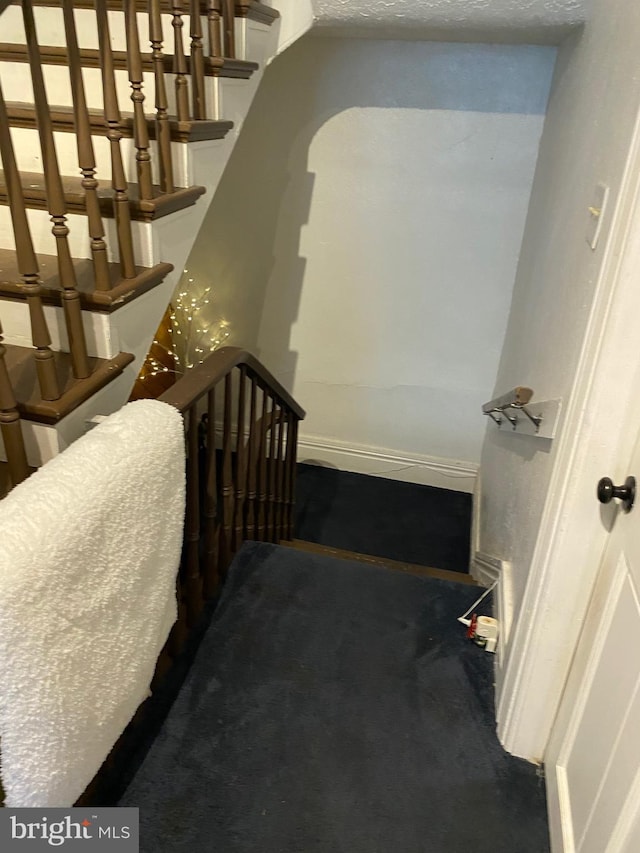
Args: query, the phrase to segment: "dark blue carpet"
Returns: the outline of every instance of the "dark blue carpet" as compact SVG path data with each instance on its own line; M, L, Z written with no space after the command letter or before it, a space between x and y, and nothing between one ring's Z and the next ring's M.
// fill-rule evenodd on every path
M205 853L523 853L548 852L544 785L533 766L505 754L494 735L492 657L467 641L456 618L478 597L476 588L303 553L266 544L246 543L235 560L220 603L185 684L156 741L119 804L140 807L142 853Z
M347 550L446 570L466 573L469 569L472 499L470 494L378 477L353 473L319 465L299 464L297 470L295 538Z

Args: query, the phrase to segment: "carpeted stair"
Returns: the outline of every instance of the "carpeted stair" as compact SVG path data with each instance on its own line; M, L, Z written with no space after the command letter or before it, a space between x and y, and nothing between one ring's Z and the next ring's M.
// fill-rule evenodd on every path
M297 471L295 535L297 539L355 552L451 571L467 573L469 569L472 498L470 494L374 476L358 474L320 465L298 464Z
M548 850L544 784L533 766L509 756L501 749L494 732L492 657L468 641L456 618L474 601L479 591L467 585L414 576L266 544L246 543L235 559L220 602L186 682L157 739L119 804L140 807L142 853L210 853L464 853L543 853Z

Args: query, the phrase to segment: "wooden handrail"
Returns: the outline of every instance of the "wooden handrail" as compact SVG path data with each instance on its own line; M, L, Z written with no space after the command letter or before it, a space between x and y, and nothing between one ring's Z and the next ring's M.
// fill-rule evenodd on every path
M305 412L286 389L275 378L248 350L234 347L223 347L212 354L203 362L190 370L174 385L161 396L161 400L184 412L195 402L203 397L209 389L219 384L233 368L243 364L253 372L263 385L267 386L276 397L300 419L304 419Z

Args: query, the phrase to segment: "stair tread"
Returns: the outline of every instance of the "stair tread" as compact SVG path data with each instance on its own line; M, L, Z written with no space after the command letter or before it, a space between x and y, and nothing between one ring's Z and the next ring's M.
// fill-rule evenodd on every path
M384 557L369 555L298 539L281 541L280 545L307 552L319 554L345 560L350 560L385 567L392 570L414 575L430 577L453 582L477 586L477 581L468 574L441 569L394 560Z
M161 283L173 269L173 264L161 263L149 268L137 266L135 279L122 279L119 263L108 264L112 286L110 291L95 291L93 264L90 259L73 259L82 309L109 312L116 310ZM16 252L11 249L0 249L0 296L23 300L21 277L17 262ZM37 259L41 278L43 301L47 304L60 305L60 295L63 290L59 281L56 255L38 254Z
M280 16L279 10L255 0L237 0L235 8L235 13L237 17L244 17L270 25L274 23Z
M224 138L233 127L233 122L226 120L192 120L180 123L176 117L169 117L172 141L181 142L203 141ZM10 100L6 103L10 126L32 129L37 128L35 105ZM52 105L49 110L54 130L75 133L74 111L72 107ZM108 128L102 110L88 109L92 135L106 135ZM129 138L133 137L133 113L123 113L120 128L123 136ZM147 125L150 138L155 140L156 128L155 115L147 115Z
M204 67L205 75L248 79L259 67L258 63L245 60L217 57L204 57ZM20 43L0 42L0 61L11 62L28 62L28 51L26 45ZM46 45L40 45L40 59L44 65L68 65L68 52L66 47ZM81 66L87 68L101 68L99 49L80 48ZM127 70L127 51L113 50L114 67L119 70ZM151 52L141 53L143 71L150 72L154 70ZM173 72L173 55L164 54L165 70L168 74ZM188 69L190 60L187 55L186 60Z
M23 418L44 423L56 423L116 378L135 357L129 353L120 353L112 359L88 358L91 374L88 378L80 380L73 378L71 359L70 353L54 352L54 356L59 383L62 394L60 400L44 401L40 398L36 372L36 362L33 348L6 344L5 359L20 413Z
M153 187L154 199L142 201L139 197L139 188L137 184L128 184L128 193L132 220L151 221L194 204L201 195L205 193L205 187L197 186L178 188L172 193L162 193L158 186ZM47 210L45 180L44 175L40 173L21 171L20 175L26 208ZM68 213L86 214L85 194L82 186L82 176L62 176L61 179ZM102 183L97 189L101 212L104 218L113 218L113 190L109 183ZM0 170L0 204L8 204L8 198L4 172Z

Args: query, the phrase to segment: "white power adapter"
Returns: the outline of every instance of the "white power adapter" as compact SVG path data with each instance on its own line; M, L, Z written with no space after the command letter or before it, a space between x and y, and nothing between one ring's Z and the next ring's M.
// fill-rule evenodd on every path
M483 647L488 652L495 653L499 631L499 623L495 618L486 616L478 616L477 618L475 634L473 639L476 644Z

